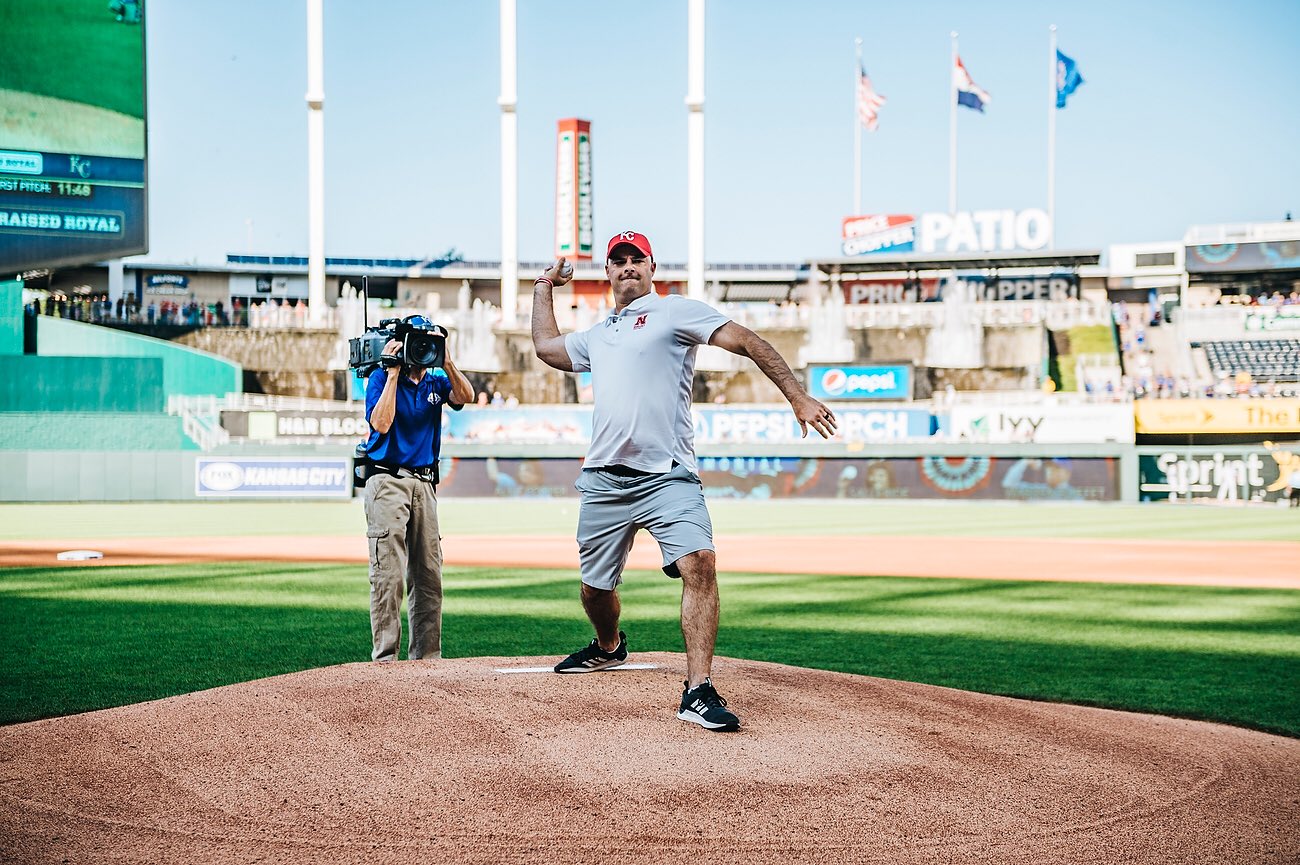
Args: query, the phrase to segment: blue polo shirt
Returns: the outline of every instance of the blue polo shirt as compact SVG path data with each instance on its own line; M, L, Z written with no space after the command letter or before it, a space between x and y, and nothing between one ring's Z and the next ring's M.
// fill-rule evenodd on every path
M382 434L372 429L365 447L370 459L389 467L426 468L436 464L440 454L442 409L445 404L458 411L463 406L447 402L453 386L444 370L437 368L426 373L418 384L395 369L390 373L401 375L397 389L394 421L388 432ZM366 389L365 416L368 423L384 388L388 372L380 368L369 376Z

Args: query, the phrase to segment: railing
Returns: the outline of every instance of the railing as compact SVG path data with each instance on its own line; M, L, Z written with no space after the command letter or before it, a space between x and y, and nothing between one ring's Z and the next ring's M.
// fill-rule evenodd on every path
M168 400L167 414L181 417L183 432L204 451L209 451L219 446L227 444L230 439L228 432L220 426L220 418L217 397L193 397L172 395Z

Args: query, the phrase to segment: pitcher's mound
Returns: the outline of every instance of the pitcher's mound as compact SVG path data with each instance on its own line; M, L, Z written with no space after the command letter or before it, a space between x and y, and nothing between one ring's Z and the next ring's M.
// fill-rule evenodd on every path
M674 719L685 665L682 655L641 652L631 659L657 668L582 675L497 673L494 668L548 665L554 658L473 659L332 667L111 710L0 729L0 851L6 861L277 862L630 862L749 863L832 861L907 863L956 862L1294 862L1300 854L1300 742L1220 725L1000 698L922 685L719 658L714 679L743 721L740 733L715 734Z

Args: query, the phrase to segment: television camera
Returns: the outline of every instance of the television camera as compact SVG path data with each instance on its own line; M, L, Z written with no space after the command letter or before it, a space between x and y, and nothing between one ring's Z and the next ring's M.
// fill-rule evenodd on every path
M394 318L381 320L377 327L367 327L363 335L349 340L349 365L360 378L368 377L379 366L392 367L404 365L431 368L444 366L448 331L419 314L400 319ZM401 341L402 346L395 354L387 355L383 353L388 342L395 339Z

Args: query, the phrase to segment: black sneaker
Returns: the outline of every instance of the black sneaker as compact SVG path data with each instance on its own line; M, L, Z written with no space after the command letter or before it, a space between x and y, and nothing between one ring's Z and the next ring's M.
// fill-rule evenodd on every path
M608 652L600 647L597 639L593 639L588 646L570 655L555 666L554 673L588 673L622 666L627 660L627 643L625 633L619 631L619 646L613 652Z
M685 687L679 711L676 715L679 719L692 722L713 731L736 731L739 727L739 718L726 708L726 700L722 698L712 684L711 680L706 678L704 682L693 689L689 688L689 682L684 682Z

